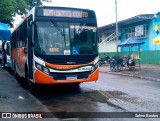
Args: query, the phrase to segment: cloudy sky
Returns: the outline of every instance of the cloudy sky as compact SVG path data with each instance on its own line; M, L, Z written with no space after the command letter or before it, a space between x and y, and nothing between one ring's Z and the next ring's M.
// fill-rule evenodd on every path
M49 6L55 6L72 7L76 7L80 8L91 9L95 11L97 16L98 24L99 27L102 26L112 23L116 21L115 14L115 0L50 0L53 2L49 3L45 3L42 5ZM160 0L117 0L117 6L118 12L117 10L118 20L121 20L132 17L140 14L155 13L159 11L160 11ZM18 21L14 22L16 23L20 22Z

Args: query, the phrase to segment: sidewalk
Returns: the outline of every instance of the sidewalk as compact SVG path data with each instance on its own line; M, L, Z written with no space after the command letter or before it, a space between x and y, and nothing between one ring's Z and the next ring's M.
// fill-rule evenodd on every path
M108 64L106 65L100 66L100 72L114 74L133 77L149 80L156 81L160 81L160 65L156 64L141 64L141 69L138 68L138 67L132 70L132 71L128 69L127 68L127 67L123 70L119 72L112 72L111 73L110 68Z

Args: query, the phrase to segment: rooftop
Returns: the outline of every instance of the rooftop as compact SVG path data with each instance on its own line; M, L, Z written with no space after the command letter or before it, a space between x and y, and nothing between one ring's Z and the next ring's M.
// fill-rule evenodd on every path
M141 14L136 16L120 21L118 21L118 25L119 27L122 26L134 23L142 21L150 20L154 18L154 14ZM115 28L116 23L112 23L101 27L99 27L99 30L110 29Z

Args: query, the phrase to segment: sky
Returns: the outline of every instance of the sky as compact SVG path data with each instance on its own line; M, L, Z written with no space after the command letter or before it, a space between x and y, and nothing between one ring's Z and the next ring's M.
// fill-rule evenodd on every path
M97 18L98 26L99 27L112 23L114 23L116 20L115 4L115 0L49 0L53 2L49 3L44 2L43 5L48 6L56 6L82 8L94 10L96 13ZM156 13L160 11L160 0L117 0L117 17L118 21L126 19L140 14L148 14L152 13L152 14ZM15 17L17 18L15 22L15 24L18 24L20 20L20 17Z

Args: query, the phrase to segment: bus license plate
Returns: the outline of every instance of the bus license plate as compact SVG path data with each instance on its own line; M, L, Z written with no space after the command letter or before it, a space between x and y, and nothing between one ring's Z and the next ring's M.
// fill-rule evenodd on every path
M66 79L69 80L76 80L77 78L77 76L73 76L75 75L71 76L67 76Z

